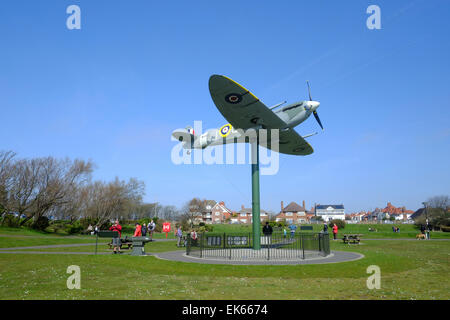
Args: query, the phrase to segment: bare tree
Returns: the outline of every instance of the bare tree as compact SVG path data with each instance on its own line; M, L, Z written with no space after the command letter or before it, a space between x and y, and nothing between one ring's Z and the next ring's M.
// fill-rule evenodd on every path
M25 215L25 219L21 220L20 225L25 224L28 220L33 219L36 221L56 207L61 206L70 201L70 196L78 186L90 178L93 164L89 161L78 160L70 161L69 159L61 160L57 160L51 157L46 158L26 159L22 159L15 161L9 161L7 181L4 185L2 201L2 205L7 213L17 213L20 217Z
M205 209L206 205L206 201L205 199L201 200L198 198L194 198L192 199L186 203L182 210L182 212L181 219L186 218L190 225L192 229L194 222L200 219L202 215L202 213Z
M144 190L145 186L143 182L137 180L132 178L127 182L121 181L117 178L112 182L106 183L99 181L93 183L84 188L83 193L84 208L86 216L92 217L97 220L100 226L109 220L127 217L140 203L144 194Z
M427 200L427 206L431 207L432 208L440 208L446 210L449 206L450 208L450 200L449 196L443 195L439 195L441 196L436 196L432 197Z
M169 205L167 206L163 206L160 211L160 217L166 220L170 220L172 221L177 220L180 214L179 210L174 206Z
M12 182L12 167L13 159L16 154L11 151L0 151L0 215L8 213L7 196L7 190L9 190Z

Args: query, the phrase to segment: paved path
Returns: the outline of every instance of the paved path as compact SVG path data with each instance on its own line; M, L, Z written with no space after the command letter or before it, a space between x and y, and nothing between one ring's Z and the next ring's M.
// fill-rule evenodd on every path
M364 255L355 252L333 251L330 256L311 259L292 261L278 261L274 260L256 261L240 261L197 258L185 255L185 251L172 251L170 252L155 253L154 256L161 259L175 261L195 263L212 264L244 265L291 265L314 264L321 264L334 263L358 260L364 257Z
M38 249L61 248L73 247L92 246L97 244L95 242L93 243L66 244L50 245L31 246L17 247L0 248L0 253L13 253L11 252L18 253L45 253L41 251L34 251L30 252L22 251L18 251L16 250ZM46 252L52 254L56 253L73 254L93 254L88 252ZM154 239L153 242L157 242L176 241L175 239ZM106 245L110 242L99 242L98 245Z
M55 254L59 255L63 254L74 255L95 255L95 252L58 252L46 251L48 252L42 251L14 251L10 250L12 251L0 251L0 254ZM99 252L96 254L101 255L110 255L113 253L109 252Z
M0 234L0 237L17 238L36 238L55 239L80 239L84 240L95 239L95 236L82 236L84 237L76 236L62 236L54 235L44 236L26 235L22 235L4 234Z
M51 245L31 246L20 247L16 247L0 248L0 251L19 250L34 249L40 249L57 248L76 247L87 246L91 246L97 244L95 243L82 243L80 244L67 244ZM108 242L104 242L100 243L99 241L98 245L104 245L108 244Z

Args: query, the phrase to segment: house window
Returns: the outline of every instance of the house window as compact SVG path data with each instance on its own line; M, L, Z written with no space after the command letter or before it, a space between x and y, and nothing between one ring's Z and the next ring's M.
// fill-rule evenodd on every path
M241 213L240 216L245 217L247 216L247 213Z
M291 216L294 214L292 212L288 212L287 211L286 216Z

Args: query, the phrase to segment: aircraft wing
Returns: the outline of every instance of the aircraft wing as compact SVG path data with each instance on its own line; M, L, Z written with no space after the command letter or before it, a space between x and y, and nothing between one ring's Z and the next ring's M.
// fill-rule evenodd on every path
M222 75L212 75L209 80L209 87L211 96L216 106L221 113L234 128L239 129L246 129L255 127L257 123L261 124L265 129L278 128L282 128L286 127L286 123L275 114L247 89L234 81Z
M295 130L291 128L287 130L279 130L278 152L286 154L295 155L308 155L313 153L314 151L310 144L295 131ZM270 141L267 143L261 140L260 145L273 150L272 146L276 145L276 141ZM270 132L267 132L268 138L270 138Z

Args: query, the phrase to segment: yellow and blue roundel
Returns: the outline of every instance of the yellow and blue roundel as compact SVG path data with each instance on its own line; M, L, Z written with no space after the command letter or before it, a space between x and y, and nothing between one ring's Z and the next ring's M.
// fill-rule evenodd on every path
M231 124L226 124L222 126L219 130L220 135L223 137L224 137L228 136L232 129L232 128Z

